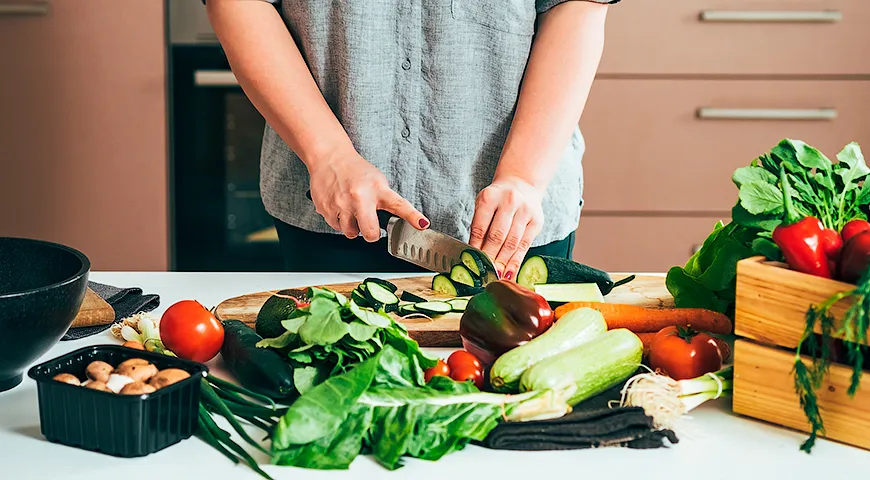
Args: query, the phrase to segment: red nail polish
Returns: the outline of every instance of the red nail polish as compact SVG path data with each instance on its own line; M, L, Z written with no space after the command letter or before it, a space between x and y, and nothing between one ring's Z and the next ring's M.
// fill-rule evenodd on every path
M503 278L502 272L501 271L497 269L496 271L498 280Z
M429 226L429 222L427 219L423 218L422 217L419 221L419 225L420 227L425 229L426 228Z
M505 279L510 280L512 280L513 276L514 275L512 271L508 271L505 275Z

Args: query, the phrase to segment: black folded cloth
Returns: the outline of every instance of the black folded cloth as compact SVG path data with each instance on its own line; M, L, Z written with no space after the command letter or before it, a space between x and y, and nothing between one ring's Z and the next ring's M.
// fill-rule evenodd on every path
M674 432L670 430L656 428L652 418L646 415L641 407L619 407L617 402L612 408L609 403L620 398L620 392L624 384L620 385L575 406L572 412L560 418L548 420L521 422L503 422L493 429L483 441L474 443L489 449L528 451L555 450L571 450L615 446L639 449L661 448L667 446L665 440L676 445L679 440Z
M160 305L160 295L152 294L144 294L142 289L137 287L121 288L89 281L87 286L112 306L115 312L114 324L136 313L153 311ZM80 339L100 333L110 328L113 324L104 325L70 328L61 340L63 341Z

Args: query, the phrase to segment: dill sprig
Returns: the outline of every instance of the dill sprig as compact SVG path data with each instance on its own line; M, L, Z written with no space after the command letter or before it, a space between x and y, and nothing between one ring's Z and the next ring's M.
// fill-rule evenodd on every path
M831 362L831 344L835 336L844 339L847 350L846 360L853 367L850 385L847 392L850 397L854 397L860 385L864 360L862 344L866 343L870 326L870 267L862 275L854 289L837 293L818 306L810 306L805 317L805 327L797 346L793 370L795 390L798 395L801 407L811 427L810 435L801 446L801 450L810 453L818 436L826 434L817 399L817 393L828 373ZM854 298L854 301L844 315L841 327L834 333L834 317L829 311L836 303L848 298ZM804 349L811 360L811 365L807 366L801 359ZM816 324L820 326L821 336L820 341L815 341L814 332Z

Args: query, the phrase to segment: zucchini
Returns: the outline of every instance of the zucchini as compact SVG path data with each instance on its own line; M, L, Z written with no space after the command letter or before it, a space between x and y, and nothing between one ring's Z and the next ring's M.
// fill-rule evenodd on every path
M407 291L403 291L400 297L400 300L414 303L427 301L427 299L414 294Z
M493 363L490 373L490 383L495 391L515 393L519 390L519 382L523 373L533 365L543 360L569 350L589 341L607 331L607 324L603 316L599 311L589 308L579 308L568 312L542 334L534 338L528 342L507 352L501 356Z
M567 283L563 284L538 284L533 286L533 290L538 294L545 298L548 302L554 303L583 302L605 302L604 297L596 283Z
M478 287L481 285L481 281L480 277L471 272L469 268L461 264L455 264L450 271L450 279L455 282L474 287Z
M524 261L517 275L517 283L528 288L532 288L538 284L593 283L597 284L602 295L607 295L614 287L627 283L635 278L633 275L615 283L608 273L599 269L573 261L567 258L541 255L534 255Z
M370 277L365 279L362 283L365 284L370 283L374 283L379 285L389 290L394 294L398 289L396 285L386 280L377 278Z
M440 315L450 313L453 309L452 305L446 302L438 301L430 301L426 302L421 302L414 304L414 308L419 312L432 315Z
M365 297L372 308L376 310L384 309L386 311L394 311L399 302L399 298L390 290L379 283L375 282L367 282L362 285L365 285Z
M574 406L587 399L595 396L618 385L628 379L641 365L643 350L643 343L637 335L626 329L621 328L607 331L574 348L537 362L523 373L520 380L520 390L524 392L563 388L573 384L576 388L568 403Z
M434 291L448 297L461 297L472 296L483 291L483 287L475 287L463 284L450 279L449 273L440 273L433 277L432 288Z
M464 312L470 299L466 298L455 298L447 301L453 308L452 311L455 312Z
M232 373L243 387L276 400L286 399L297 393L293 378L293 371L283 354L271 348L260 348L255 345L263 338L250 327L238 320L227 320L222 322L224 333L224 339L220 352L227 369Z

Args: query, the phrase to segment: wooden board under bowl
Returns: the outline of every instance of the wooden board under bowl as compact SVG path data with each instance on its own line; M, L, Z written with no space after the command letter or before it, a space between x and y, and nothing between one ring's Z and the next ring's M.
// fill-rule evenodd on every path
M436 317L431 320L424 318L404 318L394 315L408 329L409 333L422 347L462 347L459 332L460 313L451 313ZM604 298L610 303L638 305L651 308L674 308L673 298L666 288L664 276L639 276L629 283L616 288ZM228 299L220 303L215 309L215 315L220 320L235 319L254 327L260 309L267 299L278 291L253 293ZM417 276L413 277L390 279L398 288L399 292L406 291L425 298L435 300L449 298L434 292L431 288L432 276ZM327 288L348 296L360 282L351 282L338 284L314 285ZM625 276L614 275L615 282Z

